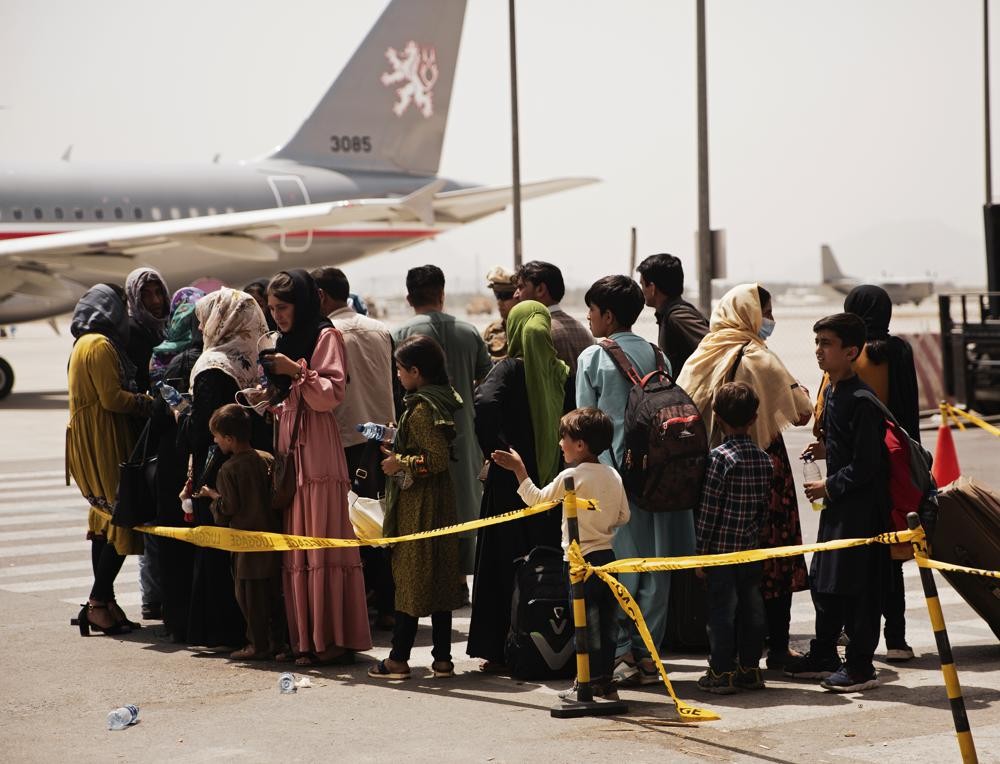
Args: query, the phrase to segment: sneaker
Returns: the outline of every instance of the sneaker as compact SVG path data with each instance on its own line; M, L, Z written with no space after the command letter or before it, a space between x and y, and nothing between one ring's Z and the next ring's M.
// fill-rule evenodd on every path
M740 667L735 674L733 681L733 685L739 689L752 690L760 690L765 688L765 684L762 677L761 670L758 668L745 669Z
M809 653L807 653L799 658L790 659L784 665L784 675L799 678L824 679L830 676L839 670L841 664L838 658L834 656L824 659Z
M873 668L869 674L852 675L844 665L836 672L823 680L820 684L825 689L836 692L855 692L875 688L879 683L876 672Z
M700 689L715 694L733 694L739 691L739 688L734 685L734 678L735 672L728 672L716 673L710 667L703 676L698 679L697 684Z
M651 685L660 682L660 675L655 666L648 668L642 662L630 663L624 659L620 659L614 670L614 681L621 686L632 687Z
M904 643L900 646L887 648L886 655L887 662L905 662L913 659L915 656L913 649L908 644Z
M772 670L782 670L788 662L794 659L803 658L803 653L793 649L789 648L785 653L775 653L769 652L766 661L766 668Z
M612 700L616 701L620 699L613 680L597 680L591 683L592 694L595 699ZM575 680L572 687L557 694L560 699L576 701L578 692L578 684Z

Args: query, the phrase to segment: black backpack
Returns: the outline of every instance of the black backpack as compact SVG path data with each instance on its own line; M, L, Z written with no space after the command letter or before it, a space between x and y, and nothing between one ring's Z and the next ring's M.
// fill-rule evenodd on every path
M574 627L569 599L568 583L561 549L539 546L523 557L515 560L515 581L511 607L511 624L505 647L505 659L513 677L519 679L552 679L572 677L575 673Z
M639 375L620 346L612 340L604 339L600 345L610 356L621 373L632 385L625 411L624 424L624 454L622 464L618 466L627 495L641 508L652 513L695 509L700 501L709 450L707 431L700 413L688 395L667 374L659 348L651 344L657 360L657 369L643 377Z

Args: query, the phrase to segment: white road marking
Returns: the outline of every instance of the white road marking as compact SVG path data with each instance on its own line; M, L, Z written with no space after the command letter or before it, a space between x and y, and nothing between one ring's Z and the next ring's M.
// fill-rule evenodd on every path
M90 544L85 539L85 528L79 528L80 540L71 542L28 545L0 548L0 559L17 557L38 556L44 556L74 552L89 555Z
M0 532L0 544L7 542L32 539L53 538L77 535L83 532L82 523L81 526L74 525L65 527L53 528L37 528L26 530Z
M65 562L18 565L12 565L0 568L0 579L4 579L32 575L69 572L82 570L89 571L93 568L89 558ZM122 569L123 573L133 569L138 571L138 556L128 556Z
M4 516L0 516L0 526L21 525L35 525L60 522L66 522L79 521L86 522L87 515L86 511L79 510L70 512L47 512L17 515Z

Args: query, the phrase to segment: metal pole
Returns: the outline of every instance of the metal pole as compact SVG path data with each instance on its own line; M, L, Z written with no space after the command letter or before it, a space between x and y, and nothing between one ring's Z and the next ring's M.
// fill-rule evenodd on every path
M637 262L637 231L636 227L631 227L630 257L628 275L633 278L636 270Z
M509 37L510 59L511 115L513 194L513 226L514 248L514 267L516 271L522 264L521 203L520 169L519 152L519 131L516 48L515 0L509 0Z
M989 33L989 0L983 0L983 55L984 77L984 103L985 117L984 121L985 139L985 171L986 205L992 204L992 163L991 140L991 113L989 52L990 48Z
M932 570L919 565L920 559L927 559L926 538L922 536L912 541L932 627L937 645L938 653L962 758L963 764L976 764L978 760L956 668ZM907 518L908 526L912 531L921 527L918 513L908 513Z
M708 138L707 113L706 30L705 0L697 0L697 104L698 162L698 252L697 265L699 289L699 308L704 315L711 315L711 238L709 196Z
M620 701L594 701L591 683L587 620L585 596L585 583L582 575L574 576L570 575L572 607L574 622L574 640L576 653L577 673L576 681L577 697L575 701L568 699L550 710L550 715L556 718L572 718L584 716L613 715L628 712L627 704ZM565 494L563 500L569 542L580 542L577 505L574 477L567 477L564 481Z

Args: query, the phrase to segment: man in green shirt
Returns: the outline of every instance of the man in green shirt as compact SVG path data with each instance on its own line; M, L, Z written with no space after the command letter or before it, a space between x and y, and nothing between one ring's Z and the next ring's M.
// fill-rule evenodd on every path
M445 278L441 269L431 264L409 269L406 280L407 300L416 315L395 331L395 343L415 334L429 335L438 341L445 351L451 384L463 399L463 407L455 413L456 435L454 450L456 461L452 462L450 471L455 491L459 523L479 518L483 487L478 479L483 463L483 456L476 439L474 423L474 390L476 385L490 370L491 364L486 344L474 326L443 312ZM462 572L467 575L474 574L476 534L472 532L460 537Z

